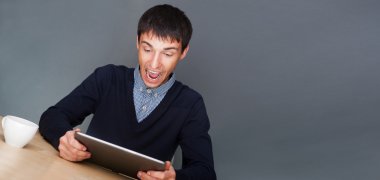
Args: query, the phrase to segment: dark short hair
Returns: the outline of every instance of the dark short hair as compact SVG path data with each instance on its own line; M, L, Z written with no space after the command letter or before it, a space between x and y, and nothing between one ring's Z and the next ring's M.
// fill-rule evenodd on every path
M159 38L171 40L171 41L176 40L177 42L181 42L182 48L182 52L188 45L191 38L192 32L192 26L190 21L183 11L177 8L166 4L158 5L151 8L146 11L141 17L138 24L138 28L137 32L138 36L138 40L140 40L140 36L144 33L151 33Z

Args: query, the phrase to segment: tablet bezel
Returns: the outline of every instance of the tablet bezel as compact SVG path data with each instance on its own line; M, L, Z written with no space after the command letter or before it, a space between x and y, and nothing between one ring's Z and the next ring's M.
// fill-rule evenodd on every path
M163 171L165 168L165 163L162 161L146 155L137 152L114 144L80 132L76 132L75 137L78 141L84 145L91 154L91 158L87 160L94 163L118 173L134 178L137 178L137 171L146 171L150 170Z

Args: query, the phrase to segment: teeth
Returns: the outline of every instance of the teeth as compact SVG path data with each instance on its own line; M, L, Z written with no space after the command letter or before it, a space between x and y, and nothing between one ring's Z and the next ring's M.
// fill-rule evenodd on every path
M158 74L160 72L150 71L152 70L147 70L148 72L154 74Z
M150 70L147 70L147 77L152 80L156 80L160 75L159 76L159 72L154 71ZM156 76L155 77L155 78L152 77Z

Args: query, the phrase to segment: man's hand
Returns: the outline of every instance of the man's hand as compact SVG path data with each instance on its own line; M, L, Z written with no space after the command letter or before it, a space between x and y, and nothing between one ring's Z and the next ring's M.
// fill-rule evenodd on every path
M146 171L148 172L139 171L137 175L141 180L175 180L176 176L176 175L175 171L173 167L169 161L166 161L165 164L165 170L163 171Z
M79 129L74 129L76 130L68 131L65 134L65 135L60 138L60 143L58 148L59 150L59 156L69 161L81 161L85 159L87 159L91 157L91 155L90 153L86 151L86 147L77 141L74 136L75 132L79 132L81 130Z

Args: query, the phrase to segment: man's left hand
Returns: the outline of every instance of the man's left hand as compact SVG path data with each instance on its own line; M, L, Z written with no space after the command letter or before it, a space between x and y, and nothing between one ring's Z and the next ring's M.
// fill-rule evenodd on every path
M139 171L137 175L141 180L175 180L176 176L176 175L175 171L173 167L169 161L166 161L165 164L165 170L163 171L146 171L148 172Z

